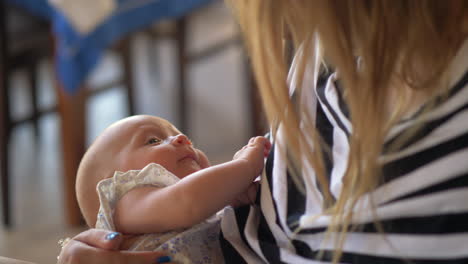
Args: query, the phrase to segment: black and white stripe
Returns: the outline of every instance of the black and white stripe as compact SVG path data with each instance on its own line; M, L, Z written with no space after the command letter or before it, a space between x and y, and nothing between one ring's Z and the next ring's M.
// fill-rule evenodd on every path
M465 42L452 65L453 71L452 89L447 97L438 100L435 107L427 111L422 110L403 120L393 127L386 139L386 147L414 126L419 114L424 114L416 134L408 139L399 149L387 153L385 148L381 158L383 164L384 182L376 189L359 200L354 212L353 223L359 227L349 232L343 246L343 255L339 263L389 264L393 263L450 264L468 263L468 60L468 42ZM306 190L305 195L298 191L289 175L286 163L286 140L280 128L275 139L273 150L267 160L260 192L255 206L227 210L222 222L221 242L227 263L330 263L335 250L334 233L331 239L323 240L330 217L322 215L322 192L317 186L313 168L302 168ZM317 90L309 91L308 104L315 106L311 113L317 128L331 149L331 155L326 155L326 172L330 178L332 195L338 197L342 188L341 181L347 162L349 151L348 138L352 130L347 110L340 96L336 76L332 74L325 79L318 79ZM380 234L374 223L374 212L386 234ZM375 212L368 210L371 200L376 206ZM302 88L303 94L308 89Z

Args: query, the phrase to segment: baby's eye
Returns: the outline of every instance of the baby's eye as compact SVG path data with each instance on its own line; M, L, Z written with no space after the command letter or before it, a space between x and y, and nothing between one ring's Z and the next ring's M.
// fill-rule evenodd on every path
M162 140L157 138L150 138L147 142L147 144L152 145L156 144L160 144Z

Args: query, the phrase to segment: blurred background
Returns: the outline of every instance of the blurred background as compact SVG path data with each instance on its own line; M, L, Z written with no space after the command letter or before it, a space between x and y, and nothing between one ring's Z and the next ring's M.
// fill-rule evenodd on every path
M58 240L86 229L68 214L67 198L64 190L68 173L64 167L64 157L72 157L65 144L76 144L71 136L68 143L64 138L63 113L67 109L63 101L71 103L71 109L80 108L73 105L74 96L86 95L81 98L84 111L84 120L66 120L71 131L77 123L76 131L85 130L84 147L88 146L102 130L112 123L131 114L150 114L166 118L187 133L196 145L205 152L214 164L229 160L236 151L245 144L250 136L261 133L259 106L253 92L249 68L237 26L223 1L210 1L187 9L172 18L157 19L145 25L140 25L114 43L110 43L80 85L72 92L58 80L53 53L59 48L41 47L38 39L14 38L15 30L42 32L35 27L43 25L42 42L53 42L57 37L43 16L31 16L34 12L22 10L3 0L3 23L7 20L7 28L3 29L1 77L2 81L2 119L1 128L2 162L8 162L8 171L2 170L2 215L3 223L0 229L0 256L25 260L37 263L55 263L59 251ZM8 54L20 48L21 40L44 52L22 54L22 59ZM9 194L9 222L5 216L5 193ZM180 56L180 40L184 41L184 56ZM173 38L168 31L179 30ZM182 17L184 29L180 31ZM133 88L129 93L128 84ZM133 0L119 2L139 2ZM184 75L180 84L182 70Z

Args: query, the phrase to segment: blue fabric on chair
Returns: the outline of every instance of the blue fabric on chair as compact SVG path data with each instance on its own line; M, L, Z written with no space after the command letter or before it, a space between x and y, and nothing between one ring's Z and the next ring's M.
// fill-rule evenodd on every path
M18 5L46 18L51 21L56 39L56 63L58 78L61 82L65 90L69 93L75 93L86 79L89 74L94 68L107 47L129 33L166 18L175 18L183 15L198 7L205 5L214 0L116 0L117 7L113 13L108 17L92 31L88 34L82 34L75 29L64 14L50 5L47 0L8 0L10 3Z
M51 7L48 3L47 0L8 0L6 1L10 3L21 7L27 10L33 14L39 16L43 17L48 19L48 18L52 17L53 11Z

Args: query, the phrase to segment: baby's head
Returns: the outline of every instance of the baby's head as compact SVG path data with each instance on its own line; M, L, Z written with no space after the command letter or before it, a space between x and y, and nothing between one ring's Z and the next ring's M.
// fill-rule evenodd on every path
M151 163L157 163L164 167L178 177L182 178L192 173L209 166L208 159L202 151L195 149L189 139L167 120L153 116L141 115L123 119L109 126L95 141L86 152L80 164L77 175L76 190L78 202L87 224L94 227L99 206L98 196L96 190L97 183L103 179L112 177L115 171L124 171L141 169Z

